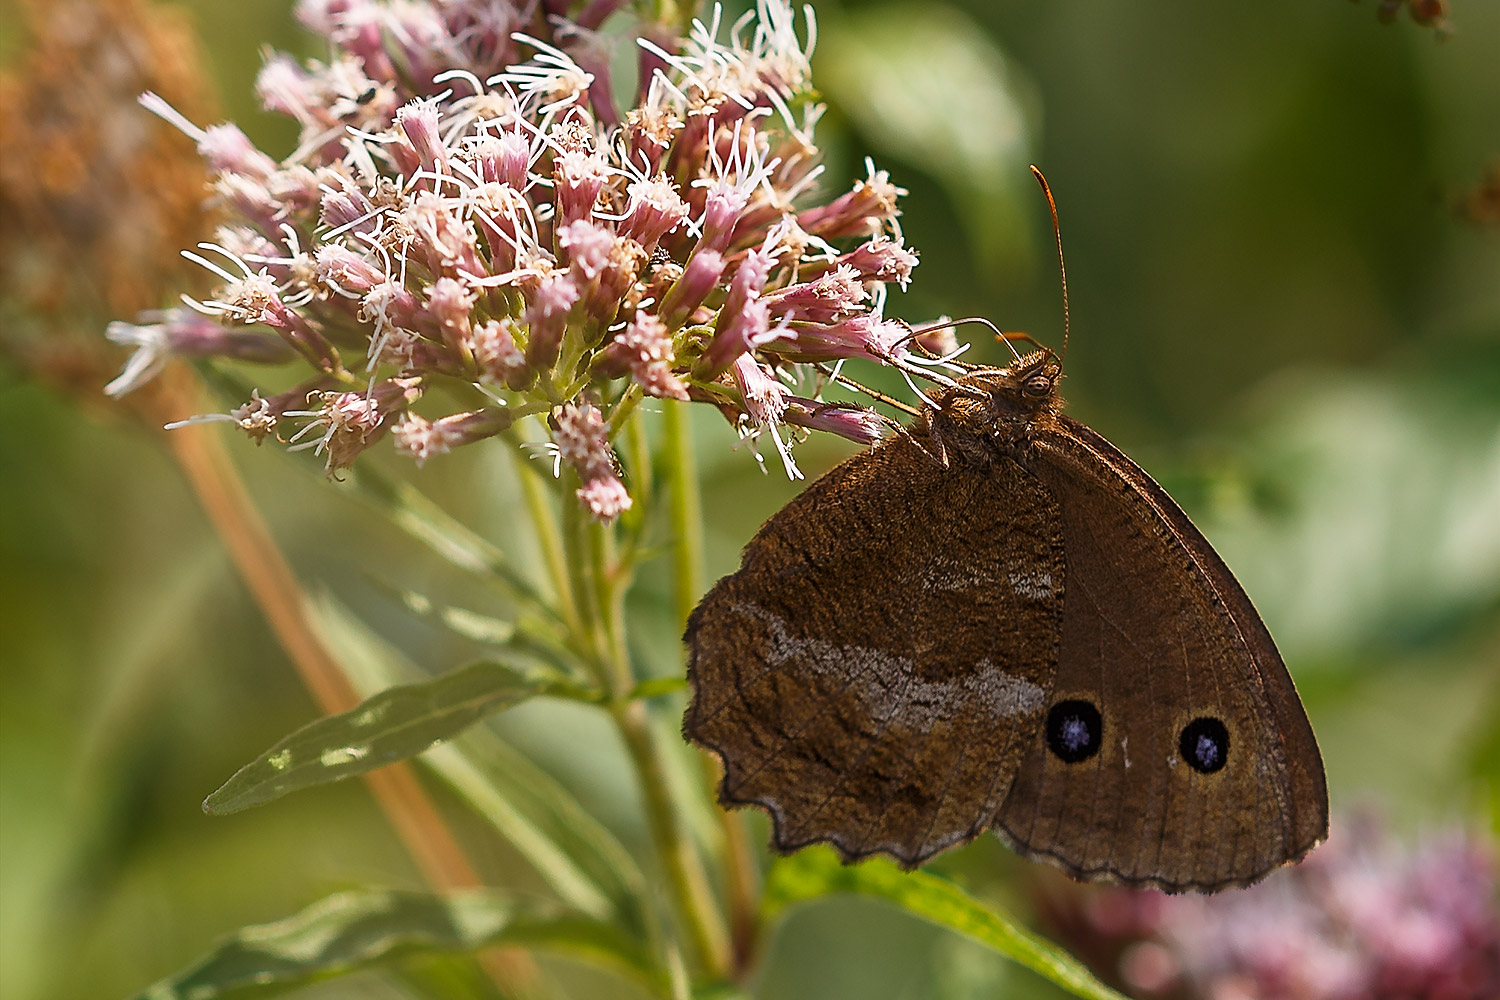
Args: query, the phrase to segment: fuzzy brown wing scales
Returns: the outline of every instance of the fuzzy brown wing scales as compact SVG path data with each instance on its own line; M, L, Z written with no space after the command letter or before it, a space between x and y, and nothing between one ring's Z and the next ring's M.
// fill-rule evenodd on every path
M1049 857L1080 878L1109 878L1177 890L1247 883L1302 855L1323 838L1327 828L1326 788L1316 742L1281 658L1244 592L1195 527L1161 488L1098 434L1064 417L1053 434L1040 434L1031 468L1059 501L1068 558L1068 588L1053 705L1072 699L1097 704L1103 725L1098 753L1071 764L1040 742L1024 762L996 823L1021 852Z
M884 852L911 866L987 827L1040 723L1054 667L1062 612L1064 561L1057 509L1046 489L1009 459L983 468L941 468L906 438L898 438L852 459L817 482L770 519L745 550L741 570L717 583L692 616L687 633L693 699L683 723L686 736L719 754L726 770L720 793L726 802L759 804L773 816L780 850L828 840L849 858Z

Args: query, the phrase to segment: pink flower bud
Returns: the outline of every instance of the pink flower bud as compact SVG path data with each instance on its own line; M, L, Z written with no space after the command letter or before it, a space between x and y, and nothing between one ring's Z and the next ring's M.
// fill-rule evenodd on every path
M477 275L486 273L486 268L478 253L477 236L473 224L458 215L456 209L438 195L427 192L419 195L400 215L412 235L405 252L421 261L432 274L464 272Z
M310 416L315 418L291 439L293 443L317 430L323 433L302 443L299 447L312 448L319 454L327 453L326 469L330 475L351 466L360 453L383 433L388 423L421 394L420 379L396 378L376 383L368 393L344 392L314 393L308 402L316 402L316 408L306 411L287 411L286 416Z
M198 144L198 150L213 171L240 176L249 181L263 181L279 169L274 159L257 149L238 126L231 124L221 124L205 128Z
M690 258L682 274L663 297L659 312L672 330L680 327L716 285L724 268L723 256L715 250L699 248Z
M630 204L620 230L621 234L637 240L649 253L665 235L673 230L687 217L689 208L669 178L659 175L652 179L633 182L628 189Z
M748 194L728 184L719 184L709 189L705 199L702 226L703 235L698 247L713 249L723 252L728 249L737 223L748 202Z
M466 340L470 323L470 315L477 299L471 290L452 278L445 277L440 279L427 290L429 313L436 321L446 344L455 349Z
M577 492L578 498L597 520L609 521L631 506L631 499L615 471L615 457L606 435L606 426L601 412L593 405L569 403L554 409L549 422L553 431L553 440L561 460L576 471L583 484Z
M646 251L634 239L618 238L612 242L609 256L595 286L585 302L585 312L600 328L607 327L614 319L628 295L632 293L637 277L648 258Z
M516 328L514 319L507 317L500 320L489 320L473 331L471 351L479 370L481 381L494 386L504 385L515 390L524 389L531 381L532 373L527 365L526 358L515 339Z
M828 239L852 236L873 236L882 231L900 215L896 200L908 192L890 182L887 172L872 169L867 180L856 183L851 191L827 205L807 210L797 216L797 222L806 232Z
M695 374L710 381L726 370L737 357L769 339L770 327L770 311L759 296L775 259L763 250L753 250L743 259L733 278L724 305L719 309L714 335L695 368Z
M326 243L317 248L314 255L319 279L335 288L341 295L364 295L388 280L387 275L371 261L340 244Z
M911 272L918 262L918 255L898 241L880 235L838 259L838 265L850 269L866 280L897 283L904 290L909 283Z
M833 271L806 282L798 283L768 294L764 299L773 318L793 319L813 323L830 323L848 316L857 311L868 296L855 268L842 265Z
M172 357L197 358L218 357L262 363L281 363L295 356L285 342L271 336L245 331L230 330L213 320L187 309L177 309L164 313L152 313L144 316L161 322L140 325L120 322L109 323L105 334L112 342L136 348L119 375L104 388L109 396L122 396L148 382L161 372Z
M734 360L729 370L741 396L746 413L754 424L760 427L770 427L781 422L788 405L789 391L768 369L748 354L743 354Z
M875 411L846 404L829 404L797 397L788 397L784 417L786 423L814 430L830 432L862 444L874 444L883 438L888 427L887 421Z
M586 288L596 280L609 262L609 255L615 241L614 233L605 228L585 218L560 227L557 231L558 244L563 251L574 281L579 288Z
M578 287L567 274L552 274L542 279L528 297L525 313L528 328L526 352L526 359L531 368L538 370L549 369L556 361L570 310L579 297Z
M398 450L412 457L420 467L431 457L447 453L454 448L493 436L510 426L512 418L509 412L499 407L488 407L476 411L454 414L432 421L407 411L395 426L392 432Z
M864 357L884 361L907 354L907 349L902 342L909 336L909 328L901 323L868 314L860 314L834 324L820 325L793 323L766 348L787 360L798 362L830 361L853 357Z
M610 522L632 506L632 500L626 488L617 476L611 474L586 481L577 492L577 497L594 519L603 522Z
M595 364L596 371L611 378L627 373L652 396L688 400L688 389L674 374L671 367L674 356L671 334L659 317L639 311L627 328L619 333L607 348L598 355Z
M591 218L600 193L608 179L609 173L606 163L596 154L577 151L565 151L554 156L554 182L557 217L560 224Z
M528 171L530 163L530 150L527 141L518 131L512 130L496 136L487 136L474 144L472 154L481 179L486 182L505 184L518 191L525 189L528 182Z
M442 173L446 170L448 154L443 144L439 130L439 114L436 102L432 100L416 100L398 109L394 122L403 132L416 156L421 169L429 173Z

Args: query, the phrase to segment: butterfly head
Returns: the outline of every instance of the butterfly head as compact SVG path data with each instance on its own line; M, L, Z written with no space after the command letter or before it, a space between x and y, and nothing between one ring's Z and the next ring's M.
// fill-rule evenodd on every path
M927 425L941 452L966 454L984 464L991 460L997 447L1002 453L1017 454L1026 450L1036 421L1050 419L1063 407L1058 388L1062 373L1060 361L1052 351L1043 349L1021 357L1007 367L982 367L969 370L936 399L936 408L928 413Z
M951 403L969 403L964 409L986 411L991 420L1002 422L1017 419L1030 419L1044 412L1054 412L1061 408L1062 402L1058 389L1062 374L1060 359L1050 350L1044 348L1023 356L1004 368L975 368L959 379L950 394Z

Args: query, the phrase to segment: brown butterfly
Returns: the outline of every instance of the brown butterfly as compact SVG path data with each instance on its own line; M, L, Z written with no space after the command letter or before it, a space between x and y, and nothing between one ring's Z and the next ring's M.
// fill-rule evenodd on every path
M761 806L770 813L781 852L827 840L849 861L884 852L910 868L993 827L1021 854L1054 862L1076 878L1206 891L1249 882L1308 853L1327 833L1327 795L1320 752L1285 665L1248 597L1214 550L1165 491L1105 438L1061 412L1059 357L1044 348L1002 368L975 368L943 387L909 429L836 467L776 513L745 548L740 571L719 581L691 615L686 632L692 700L683 723L686 735L723 759L722 801Z

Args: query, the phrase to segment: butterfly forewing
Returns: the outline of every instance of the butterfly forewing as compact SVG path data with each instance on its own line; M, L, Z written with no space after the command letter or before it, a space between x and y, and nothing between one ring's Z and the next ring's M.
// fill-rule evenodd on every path
M720 581L694 612L687 633L694 698L685 720L686 735L720 755L726 768L720 794L729 803L757 803L772 813L780 850L829 840L848 858L885 851L909 866L988 827L1040 725L1057 656L1065 586L1062 530L1056 505L1041 484L1008 459L987 476L941 466L904 435L854 458L811 486L768 521L745 549L741 571Z
M1270 636L1237 582L1176 504L1130 460L1089 429L1065 417L1037 430L1035 455L1027 464L1059 504L1067 557L1067 587L1059 664L1050 705L1073 701L1095 705L1101 715L1097 751L1084 760L1068 761L1043 739L1033 744L997 820L1000 828L1021 851L1051 857L1079 877L1107 877L1177 889L1246 883L1307 852L1327 831L1327 804L1321 761L1310 726Z

